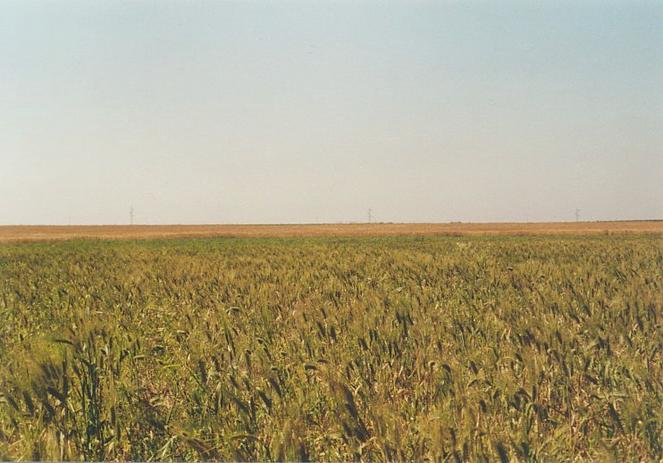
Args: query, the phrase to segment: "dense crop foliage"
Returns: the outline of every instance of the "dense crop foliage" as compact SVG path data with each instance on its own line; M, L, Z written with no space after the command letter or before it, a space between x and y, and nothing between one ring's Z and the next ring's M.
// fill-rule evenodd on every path
M430 238L248 240L214 239L129 242L76 241L53 244L4 245L0 247L0 459L267 460L447 460L564 459L575 458L657 460L662 459L663 383L663 250L661 236L604 236L600 237Z

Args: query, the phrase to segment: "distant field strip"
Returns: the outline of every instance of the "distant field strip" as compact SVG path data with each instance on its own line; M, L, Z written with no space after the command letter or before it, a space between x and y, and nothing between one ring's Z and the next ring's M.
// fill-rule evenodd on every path
M137 225L133 226L121 225L61 226L0 226L0 242L63 240L81 238L114 239L133 239L224 236L229 237L296 237L337 236L341 237L382 236L480 235L583 234L612 233L663 233L663 220L645 221L577 222L519 223L386 223L364 224L316 224L216 225Z

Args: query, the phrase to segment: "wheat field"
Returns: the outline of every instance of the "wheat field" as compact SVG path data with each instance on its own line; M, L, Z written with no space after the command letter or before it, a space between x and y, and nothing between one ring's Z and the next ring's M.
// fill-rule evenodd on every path
M126 241L78 240L0 245L0 460L97 460L384 461L631 460L661 461L663 400L663 234L617 234L607 235L260 238L248 239L214 238Z
M663 220L643 220L639 221L553 222L513 223L384 223L308 224L271 224L161 225L28 225L0 226L0 242L23 242L61 240L86 238L91 239L143 239L199 237L241 237L245 238L296 237L369 237L392 236L438 236L442 235L463 236L480 236L551 235L561 234L582 235L621 233L654 233L663 234Z

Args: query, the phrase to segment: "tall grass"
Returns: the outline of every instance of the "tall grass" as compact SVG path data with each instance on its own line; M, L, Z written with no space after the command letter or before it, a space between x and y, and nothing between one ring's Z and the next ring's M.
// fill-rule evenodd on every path
M437 238L246 240L213 239L133 242L72 241L67 243L0 246L0 459L65 460L434 460L438 461L587 459L656 460L662 459L661 424L663 417L663 329L663 248L660 236L608 236L587 238Z

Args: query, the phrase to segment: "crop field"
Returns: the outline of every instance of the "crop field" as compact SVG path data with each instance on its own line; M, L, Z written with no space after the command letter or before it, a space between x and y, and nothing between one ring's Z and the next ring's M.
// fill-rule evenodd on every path
M521 235L639 233L654 233L663 234L663 220L639 221L554 222L526 223L390 223L312 224L287 224L243 225L239 224L211 225L82 225L56 226L49 225L33 226L0 226L0 242L15 242L61 240L87 238L110 239L134 239L200 237L374 237L386 236L485 235Z
M500 236L249 238L192 238L112 241L82 240L0 244L0 460L198 460L447 461L568 460L572 459L660 461L663 457L663 237L660 233Z

